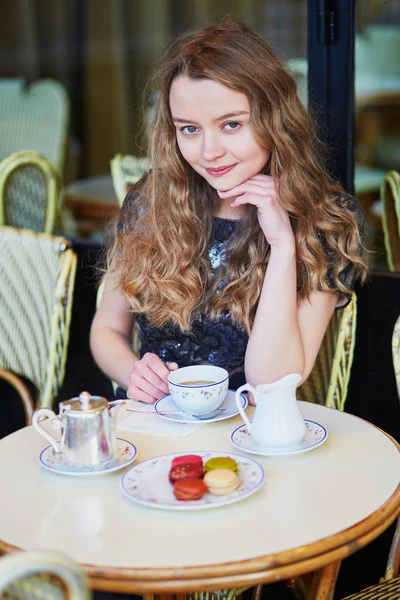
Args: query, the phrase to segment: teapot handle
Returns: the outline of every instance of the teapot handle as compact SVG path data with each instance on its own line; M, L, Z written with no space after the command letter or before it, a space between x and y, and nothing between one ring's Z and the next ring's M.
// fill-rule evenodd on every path
M237 389L235 395L235 400L239 411L247 427L249 433L251 433L251 423L242 407L242 400L240 395L242 391L250 390L252 394L255 399L256 390L250 384L246 383Z
M32 426L42 435L49 441L57 453L61 452L60 446L55 438L48 432L44 428L38 420L44 417L51 419L51 423L53 427L58 428L62 428L62 423L60 417L55 414L51 409L47 408L42 408L35 410L32 416Z

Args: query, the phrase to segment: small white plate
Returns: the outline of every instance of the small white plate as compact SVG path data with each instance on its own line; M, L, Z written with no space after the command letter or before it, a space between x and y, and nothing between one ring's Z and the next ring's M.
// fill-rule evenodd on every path
M183 423L195 423L206 422L208 423L220 421L234 417L239 413L235 400L235 390L228 390L227 395L219 408L224 410L222 413L208 419L197 418L181 410L174 402L171 395L169 394L163 397L156 402L154 406L156 412L163 418L171 421ZM242 408L245 409L248 404L247 398L241 393L242 403Z
M282 450L269 448L258 445L253 440L244 423L231 433L231 441L236 448L248 453L265 456L288 455L296 454L306 452L319 446L325 442L328 436L327 430L323 426L316 422L305 419L306 431L305 437L297 446L291 449Z
M84 468L80 469L69 467L63 463L62 453L56 453L51 445L45 448L40 455L40 462L46 469L59 474L77 476L88 476L106 474L120 469L130 464L135 460L137 453L136 447L130 442L117 437L117 442L118 458L106 467L94 469Z
M229 456L238 462L240 486L232 492L223 496L218 496L207 493L201 499L193 501L181 501L176 499L173 493L173 489L168 477L172 461L176 456L183 456L189 453L177 453L160 456L143 462L131 468L122 476L120 484L122 492L130 499L140 504L150 507L171 510L199 510L218 507L234 503L251 495L261 487L264 481L264 471L261 465L253 460L239 455L220 452L191 451L190 454L195 454L201 456L204 462L213 457Z

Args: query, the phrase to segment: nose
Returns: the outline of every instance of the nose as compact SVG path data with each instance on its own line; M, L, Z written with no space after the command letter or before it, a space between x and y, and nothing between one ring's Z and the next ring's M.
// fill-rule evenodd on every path
M213 132L208 132L203 134L202 155L203 159L207 161L212 161L223 156L226 152L224 147L217 133Z

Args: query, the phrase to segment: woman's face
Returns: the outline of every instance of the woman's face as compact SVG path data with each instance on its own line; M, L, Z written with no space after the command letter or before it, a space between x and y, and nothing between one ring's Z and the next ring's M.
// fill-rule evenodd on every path
M173 81L170 92L170 109L175 126L178 146L184 158L196 172L200 174L214 189L221 191L229 190L261 172L270 158L270 152L258 144L250 122L250 104L245 94L232 90L217 82L209 79L191 79L186 76L179 76Z

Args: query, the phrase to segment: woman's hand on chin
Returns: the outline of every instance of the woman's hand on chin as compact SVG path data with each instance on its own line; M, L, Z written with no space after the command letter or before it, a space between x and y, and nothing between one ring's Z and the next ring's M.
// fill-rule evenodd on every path
M228 191L218 192L219 197L224 200L235 196L235 199L230 206L237 207L247 204L251 204L257 207L259 224L271 248L295 250L295 241L288 214L286 210L280 205L274 179L270 176L260 174L253 177Z
M142 358L134 363L132 371L127 384L127 397L131 399L148 403L153 404L159 399L169 393L168 380L167 380L169 372L178 368L177 363L171 363L166 366L157 355L152 353L146 353Z

